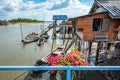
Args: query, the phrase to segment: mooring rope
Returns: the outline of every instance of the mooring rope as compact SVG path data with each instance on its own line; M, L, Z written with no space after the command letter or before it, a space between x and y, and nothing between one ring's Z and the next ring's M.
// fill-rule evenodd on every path
M26 73L28 72L26 71L24 72L15 78L14 80L17 80L18 79Z

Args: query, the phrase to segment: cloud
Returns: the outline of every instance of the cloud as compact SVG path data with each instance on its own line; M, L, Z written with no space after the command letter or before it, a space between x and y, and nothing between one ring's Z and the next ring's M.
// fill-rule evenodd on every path
M13 11L14 10L11 6L7 5L9 6L5 6L3 9L4 11L9 12Z
M42 20L44 19L44 14L45 16L45 20L52 20L52 16L55 15L63 15L61 14L66 15L68 15L68 17L74 17L86 14L89 12L91 6L90 5L82 4L84 3L78 0L47 0L43 2L38 2L40 3L32 2L35 0L30 0L28 1L26 0L26 2L22 0L0 0L0 19L6 19L21 18L19 17L24 18L30 18Z
M61 0L63 1L57 0L59 1L53 2L54 4L50 10L54 10L63 8L68 7L69 3L69 0Z
M53 11L57 14L69 15L67 16L70 17L75 17L83 15L88 14L89 10L90 10L90 6L85 5L83 4L78 0L69 0L69 5L67 7Z

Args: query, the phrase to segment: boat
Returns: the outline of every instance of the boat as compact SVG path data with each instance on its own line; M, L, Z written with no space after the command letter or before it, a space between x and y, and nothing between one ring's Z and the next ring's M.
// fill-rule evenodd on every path
M33 71L29 71L24 80L37 80L35 79L39 80L43 80L44 77L44 80L48 80L48 79L53 80L53 77L53 76L50 76L49 70L31 70ZM48 57L51 56L56 56L63 53L64 47L65 46L60 46L58 47L53 50L51 51L53 52L50 52L47 54L41 59L37 61L36 60L35 66L50 66L50 65L47 60ZM55 78L56 77L54 77L54 78ZM52 79L51 79L51 78L52 78Z
M64 48L65 47L61 45L61 46L58 47L51 52L44 56L41 60L45 62L47 62L47 58L50 56L56 56L63 53Z
M44 45L45 39L42 37L41 36L38 40L37 45L38 43L38 46L42 45L43 43Z
M37 43L38 45L39 46L43 44L45 43L43 42L46 42L49 37L49 36L45 31L45 33L41 35Z
M32 34L28 34L24 40L22 40L23 44L25 44L37 41L39 38L39 34L34 32L30 33Z

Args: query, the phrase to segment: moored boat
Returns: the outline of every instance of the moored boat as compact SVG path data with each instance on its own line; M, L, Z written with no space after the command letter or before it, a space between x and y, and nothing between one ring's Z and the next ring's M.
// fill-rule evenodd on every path
M63 53L64 47L65 46L60 46L58 47L51 52L44 56L41 60L45 62L47 62L47 58L50 56L56 56Z
M37 43L38 45L39 46L43 44L45 43L43 42L46 42L49 37L49 34L48 36L47 32L46 32L42 34L41 35Z
M27 35L25 39L21 41L23 42L23 44L34 42L38 40L39 38L39 34L34 32L32 33Z
M39 47L41 45L44 44L45 41L43 37L40 37L38 40L37 44L38 44Z
M50 72L48 70L33 70L28 72L28 73L25 78L24 80L36 80L37 79L37 80L43 80L44 77L44 80L53 80L53 77L50 76ZM53 51L47 54L41 60L39 60L35 63L35 66L50 66L50 65L47 60L48 57L50 57L50 56L57 56L57 55L62 54L63 50L64 50L64 46L60 46L55 49ZM54 77L54 78L56 78ZM52 79L51 79L52 78Z

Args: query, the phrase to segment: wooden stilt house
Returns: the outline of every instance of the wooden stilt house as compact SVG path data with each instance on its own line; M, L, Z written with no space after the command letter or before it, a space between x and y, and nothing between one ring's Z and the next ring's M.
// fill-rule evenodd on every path
M81 16L74 18L76 24L75 25L76 30L76 34L82 39L86 41L113 41L118 40L117 37L118 33L119 32L114 30L117 29L120 25L120 0L95 0L95 1L90 11L89 10L89 14L82 16Z

